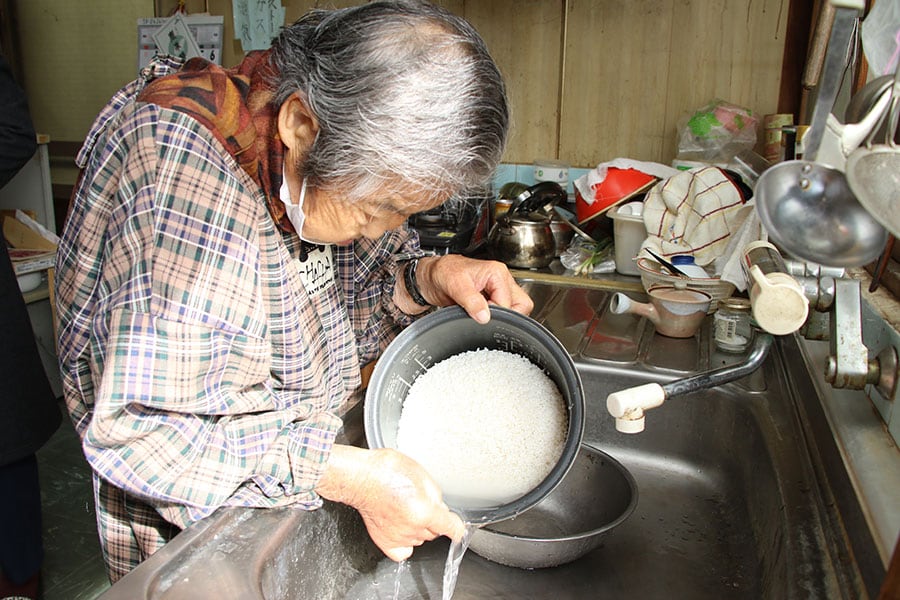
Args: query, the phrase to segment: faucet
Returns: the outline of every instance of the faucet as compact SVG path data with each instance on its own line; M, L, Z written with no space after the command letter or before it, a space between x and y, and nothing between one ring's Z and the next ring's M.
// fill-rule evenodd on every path
M898 352L890 343L869 359L869 351L862 338L861 286L859 280L847 278L843 269L837 269L786 260L788 270L802 286L811 306L816 311L810 313L810 317L800 332L807 339L828 340L830 350L825 365L824 380L834 388L862 390L870 383L887 399L893 399L898 377Z
M900 376L900 363L897 350L889 344L871 358L862 338L861 286L858 280L846 277L844 269L788 260L784 262L783 272L795 280L812 308L798 332L808 339L829 340L830 352L825 365L825 381L838 390L842 388L862 390L870 383L887 399L893 399ZM644 430L646 411L661 405L670 398L728 383L757 371L766 357L774 341L771 333L759 330L751 351L743 362L672 381L666 384L650 383L611 393L607 398L607 410L616 420L616 430L625 433L638 433Z
M772 334L758 332L752 349L744 361L662 384L654 383L645 384L622 390L609 394L607 398L607 410L616 420L616 429L623 433L639 433L645 429L645 411L662 405L667 399L731 382L755 372L763 363L773 343Z

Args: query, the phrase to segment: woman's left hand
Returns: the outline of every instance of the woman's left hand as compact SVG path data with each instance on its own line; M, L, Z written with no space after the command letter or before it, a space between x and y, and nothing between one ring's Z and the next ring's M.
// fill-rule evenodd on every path
M438 257L420 258L416 274L419 287L426 300L437 306L459 305L474 319L480 323L487 323L490 319L490 304L512 309L526 315L530 313L534 305L532 300L518 284L503 263L495 261L471 259L460 255L450 254Z

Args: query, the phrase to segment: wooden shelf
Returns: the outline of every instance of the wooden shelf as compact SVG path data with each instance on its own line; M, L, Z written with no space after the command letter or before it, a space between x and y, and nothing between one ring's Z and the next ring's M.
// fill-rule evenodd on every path
M49 299L50 295L49 282L45 279L38 287L22 294L26 304L28 304L42 300Z

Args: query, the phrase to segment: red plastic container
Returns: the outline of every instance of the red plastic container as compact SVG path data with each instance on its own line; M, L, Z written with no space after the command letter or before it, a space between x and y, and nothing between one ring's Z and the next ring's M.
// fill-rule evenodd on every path
M625 169L610 167L607 171L607 176L601 183L593 186L594 202L589 205L576 190L576 215L579 223L584 223L596 217L611 208L647 190L658 180L656 177L631 168Z

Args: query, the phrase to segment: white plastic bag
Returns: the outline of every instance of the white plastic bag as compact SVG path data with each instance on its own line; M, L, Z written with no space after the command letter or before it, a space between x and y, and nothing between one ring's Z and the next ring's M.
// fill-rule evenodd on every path
M615 272L615 262L612 256L612 246L607 243L597 243L583 239L576 235L571 244L560 256L560 261L563 266L581 276L593 274L610 273Z
M872 78L894 73L900 56L900 3L895 0L885 0L875 3L872 9L863 21L861 28L861 36L863 48Z
M678 159L728 163L735 155L744 150L753 148L756 143L758 120L751 110L718 99L714 99L679 122L677 146Z

